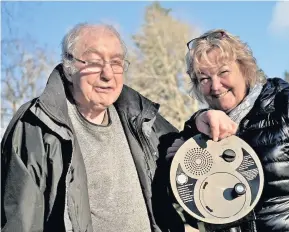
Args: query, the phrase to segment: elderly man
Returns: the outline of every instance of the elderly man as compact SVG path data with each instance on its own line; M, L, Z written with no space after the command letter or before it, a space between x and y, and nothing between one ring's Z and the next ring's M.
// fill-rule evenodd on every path
M118 33L111 26L101 25L82 24L74 27L63 39L62 54L62 63L55 68L50 76L46 87L41 96L27 103L20 108L12 120L6 132L1 144L2 200L2 231L78 231L137 232L184 231L183 226L167 194L169 165L165 162L166 148L171 145L176 129L158 114L158 104L153 103L128 87L123 85L123 75L130 63L125 59L125 47Z

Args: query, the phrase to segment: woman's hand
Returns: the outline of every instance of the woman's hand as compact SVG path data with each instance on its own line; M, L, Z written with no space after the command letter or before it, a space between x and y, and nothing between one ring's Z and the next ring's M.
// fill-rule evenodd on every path
M198 131L207 135L215 141L217 141L225 138L235 134L237 130L238 126L235 122L231 120L229 116L226 115L223 111L217 110L209 110L202 113L196 117L196 121L195 121Z

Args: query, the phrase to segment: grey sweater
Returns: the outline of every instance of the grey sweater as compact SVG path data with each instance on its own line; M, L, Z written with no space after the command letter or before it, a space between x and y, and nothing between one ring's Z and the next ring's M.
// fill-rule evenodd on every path
M108 126L93 124L86 120L78 111L76 106L67 101L69 114L78 140L83 157L87 173L89 198L94 232L113 232L117 231L130 232L147 232L151 231L149 220L146 207L134 162L119 118L114 106L110 106L108 110Z

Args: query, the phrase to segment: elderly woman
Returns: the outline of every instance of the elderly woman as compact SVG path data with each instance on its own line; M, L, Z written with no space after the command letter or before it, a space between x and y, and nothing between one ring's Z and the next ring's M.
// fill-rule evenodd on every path
M189 50L186 57L189 76L192 82L193 92L197 99L208 104L209 108L197 112L185 124L184 129L181 134L185 141L192 136L201 132L209 136L215 141L219 140L231 135L235 134L248 143L258 155L263 166L265 177L265 184L262 196L255 210L257 231L289 231L289 113L289 84L280 78L267 79L258 67L249 47L237 37L224 30L212 30L195 39L191 40L187 45ZM176 140L173 146L168 150L170 156L182 145L182 140Z

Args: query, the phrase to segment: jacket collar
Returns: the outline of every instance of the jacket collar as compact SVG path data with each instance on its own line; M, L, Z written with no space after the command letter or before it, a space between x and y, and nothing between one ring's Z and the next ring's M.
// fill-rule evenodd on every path
M47 84L43 92L40 96L38 100L40 104L44 109L47 114L55 120L70 127L70 120L68 114L68 110L66 100L70 95L70 92L68 91L68 87L70 83L65 76L62 64L58 64L52 72L48 79ZM140 94L136 91L125 85L124 86L121 93L118 99L114 104L117 110L120 110L126 114L128 118L139 116L145 118L152 119L155 115L159 108L159 104L154 103Z
M134 118L141 115L142 118L145 118L149 120L155 117L156 113L157 113L159 108L159 104L153 102L146 98L136 91L129 87L125 85L124 86L121 93L121 94L118 99L114 104L117 110L123 111L127 116L129 118Z
M68 87L70 83L68 81L64 74L62 64L58 64L54 69L50 75L47 82L46 86L43 92L40 96L38 100L41 106L47 114L55 120L59 122L68 126L70 125L69 121L68 110L66 100L68 92Z
M287 82L280 78L268 78L258 98L255 103L255 107L259 114L263 113L267 113L275 110L276 109L280 109L280 112L286 111L286 102L288 102L288 96L285 95L288 91L289 86L288 82ZM280 99L279 98L277 102L276 99L275 99L277 95L281 98ZM280 96L284 96L283 98ZM282 94L277 94L280 93ZM283 103L284 105L281 104Z

